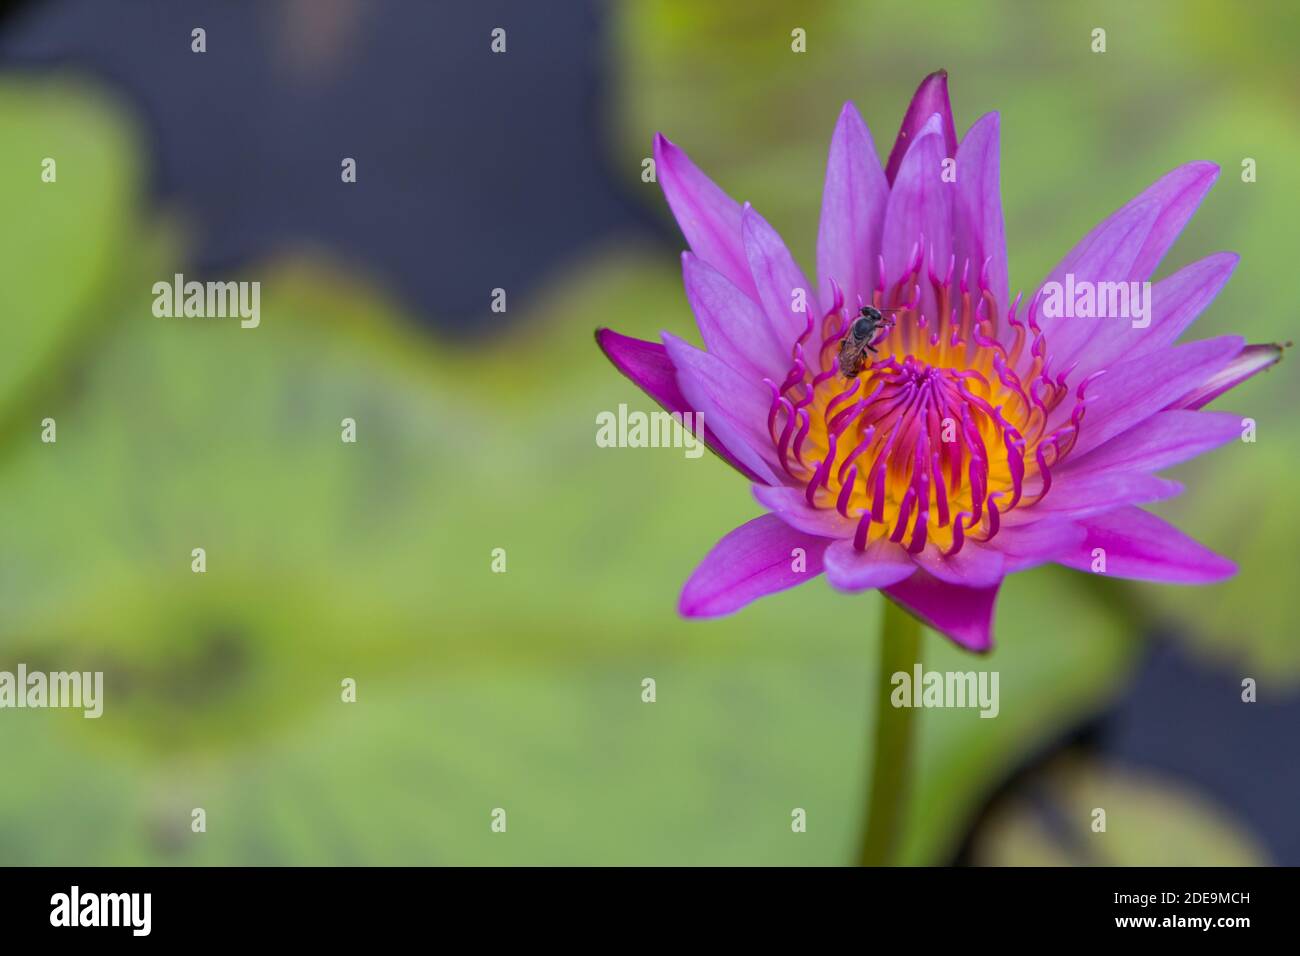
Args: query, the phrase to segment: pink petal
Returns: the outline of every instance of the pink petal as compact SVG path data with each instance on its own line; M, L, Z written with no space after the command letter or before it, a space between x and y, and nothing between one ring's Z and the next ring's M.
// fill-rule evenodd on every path
M851 592L893 585L917 573L917 567L901 546L885 539L877 539L869 544L864 551L858 551L851 540L839 539L830 545L825 552L825 568L829 582L838 589Z
M1147 280L1185 225L1218 175L1217 165L1197 161L1172 170L1094 228L1054 270L1048 281L1062 281L1066 272L1073 272L1077 280L1118 282ZM1090 350L1096 346L1104 349L1114 327L1125 320L1113 318L1085 320L1077 319L1039 320L1056 355L1058 369L1078 360L1082 375L1104 366L1090 358ZM1108 253L1112 245L1119 254L1099 258L1098 251Z
M753 382L761 382L764 377L780 382L785 378L790 362L779 348L767 317L755 302L749 298L719 272L692 253L686 251L682 256L683 280L687 296L708 352Z
M1154 201L1128 205L1096 228L1060 263L1043 284L1056 283L1067 286L1067 275L1073 275L1076 287L1081 283L1126 282L1136 278L1135 265L1160 214L1160 207ZM1069 315L1050 316L1046 314L1046 300L1041 300L1038 309L1038 322L1045 333L1053 356L1055 369L1064 369L1077 360L1082 364L1091 364L1086 357L1089 347L1098 340L1103 341L1121 325L1132 325L1130 320L1117 317L1086 318Z
M988 286L1003 311L1008 308L1008 281L1004 221L1000 198L999 148L999 114L993 112L981 117L970 129L957 149L957 177L954 207L955 249L957 256L956 268L960 270L968 260L973 284L988 260ZM993 316L996 328L1003 316Z
M1098 239L1101 234L1111 230L1114 219L1129 216L1136 208L1151 203L1158 211L1155 221L1147 232L1127 274L1107 277L1115 281L1129 277L1143 281L1149 277L1178 236L1217 177L1219 167L1209 162L1193 162L1172 170L1095 227L1062 262L1063 266Z
M1137 356L1119 363L1088 386L1085 394L1090 401L1083 418L1079 439L1070 457L1079 457L1151 417L1228 366L1244 345L1239 337L1227 336L1179 345L1148 355Z
M1051 561L1078 548L1086 537L1086 532L1083 527L1068 520L1058 519L1054 517L1017 527L1004 527L988 544L1004 554L1004 574L1012 574Z
M1214 254L1192 263L1153 285L1152 290L1152 326L1146 330L1132 330L1144 334L1139 347L1144 352L1173 343L1211 303L1231 276L1239 260L1235 253L1224 252Z
M1199 409L1220 395L1280 361L1283 346L1275 344L1260 344L1246 347L1225 366L1212 374L1203 382L1171 403L1170 409Z
M855 533L857 522L842 516L836 511L814 507L808 504L803 490L789 487L772 487L756 484L753 489L754 496L760 503L792 527L806 533L830 537L851 538Z
M955 157L957 149L957 137L947 87L947 70L939 70L927 76L922 82L913 96L903 120L886 167L886 177L890 185L894 183L904 158L932 115L940 115L940 131L943 138L942 155L946 157Z
M845 103L831 141L827 165L817 244L817 268L824 302L831 301L831 279L838 284L851 307L860 295L867 301L876 285L877 257L880 250L881 230L889 187L881 167L867 126L851 103Z
M973 540L966 542L958 553L952 556L944 555L934 544L929 544L913 558L917 565L934 577L946 583L973 588L987 587L996 584L1005 574L1005 558L1001 551Z
M1232 562L1214 553L1155 515L1135 507L1129 506L1079 522L1087 529L1087 538L1075 552L1056 559L1060 564L1084 571L1091 571L1094 560L1093 549L1105 550L1105 576L1170 583L1199 584L1222 580L1235 573L1236 567Z
M933 323L935 314L935 297L932 284L928 281L928 271L935 271L942 279L949 271L952 249L952 204L955 191L953 183L945 183L942 178L943 142L940 132L940 117L932 116L929 122L918 134L901 166L887 203L882 237L886 285L891 285L901 278L912 261L916 244L922 240L928 269L923 267L921 278L921 309Z
M1149 200L1157 201L1162 211L1149 235L1133 270L1135 278L1145 279L1152 274L1194 213L1216 180L1219 173L1219 166L1210 162L1199 161L1186 164L1171 171L1130 202L1136 204Z
M662 344L632 338L604 328L596 330L597 343L615 367L668 412L694 413L694 409L682 394L677 382L676 370ZM708 447L751 481L758 482L763 480L728 451L725 445L711 429L706 419L704 439Z
M907 579L884 589L884 593L900 606L934 629L939 631L966 649L979 652L988 650L992 647L991 632L992 616L999 585L981 588L960 587L937 580L922 570Z
M758 296L769 322L769 334L775 341L783 361L782 375L788 370L792 347L806 328L806 316L810 312L819 320L821 315L816 291L805 277L780 236L747 202L742 210L742 241ZM795 310L796 290L802 290L803 309Z
M1233 253L1218 253L1193 263L1153 285L1151 289L1149 324L1144 328L1134 326L1132 321L1117 319L1096 320L1102 327L1075 353L1078 364L1075 375L1081 379L1097 370L1107 368L1121 360L1155 352L1173 344L1212 301L1229 278L1239 258Z
M779 467L770 437L766 431L766 417L768 409L768 394L762 385L750 382L717 358L666 332L663 336L666 351L676 370L678 384L685 399L704 416L705 424L715 432L728 451L767 484L780 484L772 467Z
M1064 482L1089 480L1092 476L1112 472L1153 472L1195 457L1242 435L1240 416L1227 413L1170 410L1160 412L1081 457L1071 455L1061 467L1054 472L1054 476Z
M741 239L741 207L692 163L687 154L658 133L653 144L657 178L682 232L693 252L724 275L751 298L757 298Z
M1156 201L1131 202L1098 225L1066 255L1048 277L1053 280L1062 281L1067 273L1074 273L1076 280L1111 281L1123 281L1138 276L1135 268L1147 240L1162 210Z
M800 584L819 575L823 567L823 555L830 540L801 534L771 515L762 515L733 530L717 543L693 573L684 586L679 603L679 612L686 617L711 617L732 613L759 598ZM802 549L805 570L797 572L798 558L794 549Z
M1059 474L1055 474L1051 490L1041 501L1029 508L1017 509L1007 516L1008 523L1012 523L1013 516L1024 515L1030 520L1051 516L1060 516L1076 519L1112 510L1119 506L1147 503L1166 499L1180 494L1184 488L1181 484L1140 472L1126 472L1094 471L1083 476L1071 475L1072 481Z

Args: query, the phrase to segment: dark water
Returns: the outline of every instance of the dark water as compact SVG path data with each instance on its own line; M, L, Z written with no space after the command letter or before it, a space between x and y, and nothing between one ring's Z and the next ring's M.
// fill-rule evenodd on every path
M227 271L289 245L320 244L392 286L420 319L445 331L468 332L488 320L492 289L505 288L512 304L525 301L541 282L594 245L621 233L659 231L651 217L615 186L601 125L608 104L602 79L603 23L598 4L513 2L444 3L431 0L299 0L293 2L129 0L53 0L11 7L0 37L0 57L6 68L73 67L107 81L138 109L152 138L154 191L159 201L179 201L202 224L196 271ZM343 157L357 159L357 183L344 186L340 176ZM492 29L506 28L507 54L490 51ZM207 53L191 52L191 28L206 29Z

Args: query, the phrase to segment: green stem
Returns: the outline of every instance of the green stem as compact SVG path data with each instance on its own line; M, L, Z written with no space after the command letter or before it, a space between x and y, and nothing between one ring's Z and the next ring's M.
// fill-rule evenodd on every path
M912 738L912 708L891 706L892 674L903 670L911 678L914 664L919 660L921 624L891 601L882 596L883 609L879 662L875 684L876 725L869 780L866 824L859 863L864 866L890 865L896 852L901 821L901 809L908 781Z

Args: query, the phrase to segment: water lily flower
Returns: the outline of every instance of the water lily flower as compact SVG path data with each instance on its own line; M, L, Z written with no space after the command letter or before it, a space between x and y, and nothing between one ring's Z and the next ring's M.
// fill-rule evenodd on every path
M661 345L599 329L597 342L615 366L669 412L702 412L708 446L749 480L766 513L729 532L684 585L679 608L687 616L722 615L823 573L841 591L879 590L909 613L972 651L989 649L995 596L1005 576L1048 562L1116 577L1185 584L1211 583L1233 574L1235 566L1140 506L1178 494L1180 485L1153 474L1240 436L1240 416L1201 410L1203 404L1278 360L1278 346L1248 346L1235 335L1175 344L1230 277L1238 257L1224 251L1196 261L1150 286L1150 310L1142 321L1063 315L1045 305L1054 283L1109 292L1147 282L1217 177L1216 165L1194 161L1167 174L1088 233L1027 300L1010 298L1000 190L998 113L980 117L958 142L943 71L927 77L915 94L883 169L867 127L851 103L844 106L831 140L816 248L817 285L810 283L776 231L749 205L735 202L661 134L653 144L658 180L691 250L682 255L684 286L706 349L664 332ZM893 310L858 375L845 377L836 353L864 306Z

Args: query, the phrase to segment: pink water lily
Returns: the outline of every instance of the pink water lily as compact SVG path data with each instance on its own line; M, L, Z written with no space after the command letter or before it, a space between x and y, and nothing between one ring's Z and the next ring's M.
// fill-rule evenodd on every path
M1174 169L1093 229L1057 266L1029 302L1010 300L999 177L998 113L983 115L958 142L943 71L927 77L914 96L883 170L868 130L852 103L844 106L830 144L816 253L818 284L811 285L775 230L750 206L735 202L662 135L653 146L659 182L691 250L682 256L685 289L706 350L664 332L662 345L599 329L596 339L614 365L668 411L702 413L707 444L750 481L766 513L731 531L715 546L684 586L679 609L687 616L722 615L822 573L841 591L880 590L907 611L972 651L989 649L995 596L1006 575L1048 562L1116 577L1186 584L1212 583L1234 573L1234 565L1139 506L1178 494L1180 485L1152 474L1241 436L1240 416L1199 410L1205 403L1276 361L1281 350L1229 337L1174 344L1225 284L1238 258L1229 252L1210 255L1153 284L1146 319L1067 317L1043 306L1051 285L1146 282L1217 177L1217 166L1199 161ZM863 306L896 310L856 377L844 377L836 353Z

